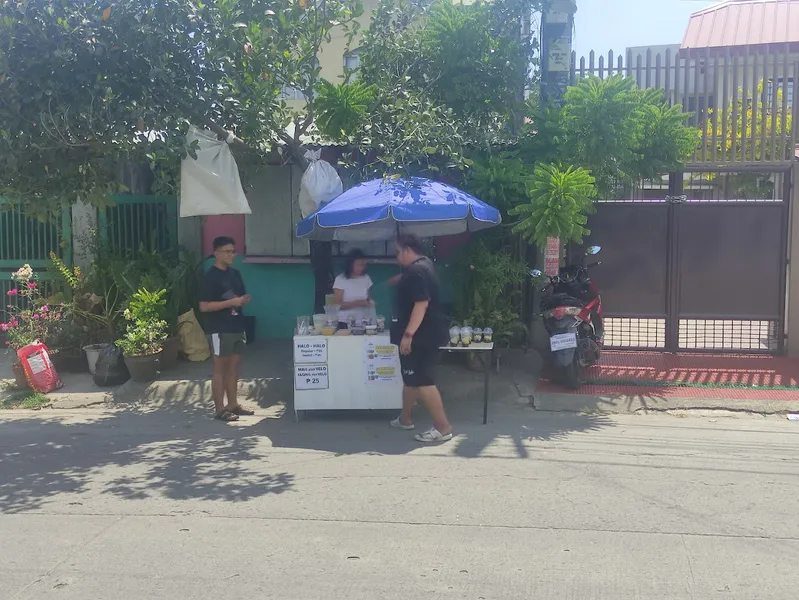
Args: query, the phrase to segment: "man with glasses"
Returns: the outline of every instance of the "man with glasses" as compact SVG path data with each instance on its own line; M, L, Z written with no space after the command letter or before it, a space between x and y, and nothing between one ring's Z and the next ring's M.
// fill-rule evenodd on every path
M238 420L240 416L255 414L239 405L237 399L238 379L240 360L246 344L245 323L243 309L250 301L250 297L247 293L240 272L232 267L236 255L234 239L227 237L218 237L213 241L214 263L205 274L202 284L199 306L201 312L205 314L204 330L208 336L214 363L212 386L212 394L215 406L217 419L228 422Z

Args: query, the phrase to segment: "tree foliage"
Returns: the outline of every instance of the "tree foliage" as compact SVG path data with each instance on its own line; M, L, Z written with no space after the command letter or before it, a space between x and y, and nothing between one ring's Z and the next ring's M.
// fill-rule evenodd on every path
M716 153L718 161L742 162L745 156L748 161L770 161L779 162L792 158L794 151L790 135L792 128L792 108L788 105L784 110L783 105L787 103L783 86L776 86L776 98L764 97L765 82L761 79L752 98L745 98L744 90L739 90L735 97L730 99L727 110L709 109L705 127L708 145L712 144L714 134L717 141ZM771 138L772 130L776 141L772 147Z
M697 131L686 124L689 115L683 112L679 106L669 106L660 90L652 89L639 89L632 78L616 75L603 79L592 76L583 79L567 90L563 107L559 110L544 107L534 115L526 151L546 161L577 165L586 169L595 177L600 190L607 192L620 184L627 184L677 169L696 147L699 137Z
M529 203L520 205L510 211L512 215L521 216L521 221L514 228L514 232L521 233L525 238L541 247L545 247L548 236L559 237L562 243L581 242L584 235L591 233L586 227L587 215L595 211L593 200L597 192L594 178L587 169L579 167L564 167L556 165L540 165L535 168L533 185Z
M129 0L28 0L0 3L0 194L19 203L56 204L62 199L102 202L110 193L121 191L116 172L120 160L149 163L157 176L174 177L178 160L189 153L183 138L189 122L211 129L225 137L234 131L236 146L261 155L278 142L287 145L289 152L301 158L300 139L313 123L313 102L298 110L283 99L282 91L292 87L310 100L319 81L318 52L335 27L349 35L356 31L354 18L363 11L359 0ZM294 122L293 136L285 131Z
M531 3L518 0L500 0L490 3L460 4L444 0L422 2L382 0L359 49L361 65L354 75L366 85L382 91L345 133L339 128L322 127L323 134L359 150L358 156L371 155L371 167L396 172L415 170L439 171L469 165L468 153L512 138L513 125L521 119L525 106L521 92L530 82L530 68L534 60L535 42L521 36L521 20L532 8ZM337 112L355 116L342 101L339 106L328 100L335 97L334 88L344 97L350 82L324 85L325 104L320 113L324 121Z

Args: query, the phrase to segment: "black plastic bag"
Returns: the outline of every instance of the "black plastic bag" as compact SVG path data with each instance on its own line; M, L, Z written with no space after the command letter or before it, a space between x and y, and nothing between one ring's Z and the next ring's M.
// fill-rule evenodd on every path
M97 361L95 373L93 378L96 385L104 387L121 385L130 379L130 374L125 364L122 350L110 344L101 350L99 357Z

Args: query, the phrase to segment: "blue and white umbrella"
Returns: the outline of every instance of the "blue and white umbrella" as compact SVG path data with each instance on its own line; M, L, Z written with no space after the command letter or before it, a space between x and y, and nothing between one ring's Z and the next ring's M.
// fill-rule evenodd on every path
M424 238L452 235L489 228L501 224L501 215L497 209L454 187L428 179L414 177L409 179L378 179L359 184L340 195L297 224L297 236L322 241L336 241L355 242L384 241L395 237L397 233L412 233Z

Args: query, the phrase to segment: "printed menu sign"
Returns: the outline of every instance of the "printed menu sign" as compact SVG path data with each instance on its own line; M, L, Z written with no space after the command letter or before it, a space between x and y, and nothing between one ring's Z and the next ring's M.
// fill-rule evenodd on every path
M373 383L392 383L397 381L400 375L400 367L397 347L389 344L377 344L370 342L364 345L366 369L366 379L368 384Z
M294 364L328 363L328 356L327 341L323 338L306 337L298 338L294 338Z
M327 365L295 365L295 390L309 390L328 389L329 385L328 374L328 369Z

